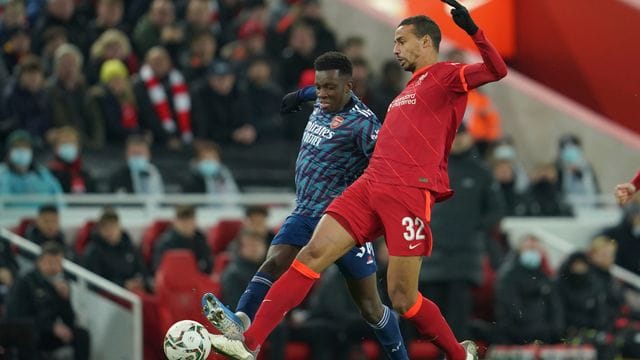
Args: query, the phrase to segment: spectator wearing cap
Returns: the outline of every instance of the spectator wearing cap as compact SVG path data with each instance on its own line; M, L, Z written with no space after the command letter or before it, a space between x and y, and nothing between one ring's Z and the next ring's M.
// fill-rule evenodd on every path
M81 136L84 140L86 139L85 130L86 113L84 103L84 97L87 91L87 87L82 73L83 61L83 56L80 51L75 45L69 44L63 44L54 52L54 73L49 79L45 89L51 116L52 126L56 127L69 126L73 127Z
M22 59L15 72L15 81L9 84L4 94L0 108L0 127L5 131L9 131L17 129L24 129L31 135L30 146L40 147L44 144L47 133L51 126L51 121L48 111L48 107L45 94L43 87L44 79L42 66L38 58L30 55Z
M95 192L95 185L93 179L87 170L83 166L81 154L81 140L77 130L69 126L65 126L55 130L54 151L54 157L49 163L48 168L60 183L64 193L82 194L86 193Z
M60 184L47 168L33 161L33 149L31 136L25 130L17 130L9 135L7 142L7 153L5 163L0 165L0 195L37 194L49 194L54 195L61 194L62 190ZM34 203L21 203L25 205Z
M87 108L88 117L91 122L88 127L90 129L88 142L92 148L100 148L107 144L120 144L131 135L141 132L138 114L138 109L127 69L124 63L116 58L103 62L100 71L100 83L90 88L85 100Z
M148 142L144 137L137 135L132 135L127 139L125 151L126 164L119 168L111 175L109 180L111 192L120 192L136 194L160 194L164 193L164 185L162 177L157 168L150 162L151 152Z
M570 134L566 134L561 137L558 143L558 154L556 162L558 173L558 184L563 194L568 197L577 198L595 203L597 196L600 192L597 177L591 165L585 156L581 141L576 135Z
M87 40L86 21L76 9L76 5L73 0L47 0L45 9L40 15L35 24L33 32L35 34L34 38L35 48L38 53L42 48L42 36L47 29L53 26L59 26L65 29L67 35L71 43L86 51L88 46Z
M210 65L216 57L217 45L217 41L213 35L209 32L203 32L193 36L189 47L188 51L183 52L181 59L181 64L184 71L185 77L189 83L191 83L207 76L207 72Z
M184 193L194 193L214 195L220 195L237 194L239 190L230 170L221 161L220 148L215 143L207 141L200 141L195 145L196 156L192 161L191 168L187 177L183 180L182 189Z
M212 140L222 145L232 143L250 145L254 143L257 136L256 129L251 123L247 94L236 85L236 76L231 64L224 60L217 60L209 66L208 77L194 84L192 91L192 97L194 101L194 125L196 137L205 140Z
M154 271L158 268L166 251L177 249L184 249L191 250L197 261L197 265L199 270L204 273L209 274L213 268L213 259L211 255L211 251L202 232L198 230L196 220L196 212L194 207L181 205L175 208L176 215L172 228L168 230L162 235L158 241L158 245L155 247L153 259L153 267Z
M172 61L167 50L161 47L154 47L146 54L145 63L140 70L139 76L135 79L133 87L139 111L141 128L153 135L153 143L171 149L178 149L183 144L190 144L193 138L191 104L191 98L186 83L182 74L179 70L173 67Z

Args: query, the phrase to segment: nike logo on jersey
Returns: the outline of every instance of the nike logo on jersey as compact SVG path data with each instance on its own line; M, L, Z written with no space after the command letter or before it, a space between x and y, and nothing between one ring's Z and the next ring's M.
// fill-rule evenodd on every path
M415 243L417 244L413 244L409 245L409 249L412 250L416 248L422 244L420 243Z

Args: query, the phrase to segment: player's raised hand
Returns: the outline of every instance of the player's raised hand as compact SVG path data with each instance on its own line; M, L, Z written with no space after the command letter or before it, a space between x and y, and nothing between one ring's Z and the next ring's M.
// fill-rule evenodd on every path
M624 204L633 198L633 196L637 190L633 184L629 183L623 183L625 184L620 184L616 186L615 192L615 196L619 204Z
M467 9L461 4L455 0L440 0L443 2L453 7L451 14L454 21L457 25L470 35L474 35L477 31L479 29L471 17Z
M281 105L281 110L280 108L281 113L285 114L289 113L293 113L301 111L301 102L299 98L299 91L295 91L285 95L282 100Z

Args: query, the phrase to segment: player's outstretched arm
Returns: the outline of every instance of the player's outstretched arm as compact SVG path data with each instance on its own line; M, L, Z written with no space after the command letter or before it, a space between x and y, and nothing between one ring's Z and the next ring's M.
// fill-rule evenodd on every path
M617 200L620 204L624 204L631 200L636 192L640 189L640 170L631 182L617 185L615 189L615 196Z
M473 89L486 83L496 81L507 75L507 68L506 64L498 52L487 39L481 29L476 25L468 11L465 7L455 0L440 0L453 7L451 13L453 20L457 25L471 36L479 50L483 59L483 63L468 65L464 71L465 81L469 89Z
M288 113L293 113L297 112L301 110L301 104L305 102L312 101L316 100L316 92L314 86L308 86L293 92L288 93L283 97L281 105L281 113L285 114Z

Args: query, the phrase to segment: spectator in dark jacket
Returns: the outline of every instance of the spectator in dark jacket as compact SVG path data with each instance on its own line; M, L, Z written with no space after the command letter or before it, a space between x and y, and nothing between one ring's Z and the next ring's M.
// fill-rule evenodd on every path
M216 56L217 42L214 36L209 32L204 32L194 35L190 43L188 51L184 52L181 58L181 64L184 71L185 77L189 83L191 83L199 79L206 77L209 66L214 60Z
M128 33L128 26L123 23L124 7L124 0L98 0L95 8L96 10L96 14L95 19L91 20L88 26L87 32L88 42L89 44L93 44L98 37L104 32L109 29L115 28Z
M39 52L42 48L42 35L47 29L53 26L59 26L65 29L71 43L81 48L85 53L87 48L87 42L86 21L77 10L73 0L47 0L46 7L41 13L34 27L35 39L35 44L34 48Z
M267 245L263 234L248 230L242 230L234 242L235 248L231 263L223 272L221 282L223 290L222 298L225 304L237 304L246 286L251 280L264 260L267 252Z
M195 136L200 139L211 140L223 145L233 142L246 145L252 144L256 139L257 135L255 127L251 125L250 108L247 96L236 84L236 77L231 64L223 60L216 60L209 68L208 77L194 85L192 90Z
M615 226L603 230L602 234L616 241L619 247L616 256L616 264L636 274L640 275L640 261L638 261L638 254L640 254L640 198L636 198L636 200L627 205L624 210L624 214L620 222Z
M229 169L221 163L220 148L213 142L203 141L196 144L196 158L192 161L191 170L183 182L183 192L188 193L194 193L214 195L225 195L236 194L240 191Z
M41 246L47 242L54 242L60 245L64 250L66 258L71 260L75 259L75 254L73 250L65 241L64 233L61 231L60 216L59 218L58 208L53 204L45 204L39 208L35 222L27 227L25 233L25 238Z
M564 196L558 187L558 180L557 171L553 165L549 164L541 164L536 168L532 177L529 190L530 198L530 203L529 214L533 216L573 216L573 211L571 206L566 203Z
M283 50L281 61L281 68L287 70L282 72L282 78L281 83L285 91L289 91L308 84L300 84L301 77L304 72L313 70L313 62L315 57L318 52L316 51L317 39L313 29L308 23L300 22L292 26L289 36L289 46Z
M203 234L197 229L195 209L193 206L176 206L176 217L172 228L166 231L160 238L154 251L153 262L153 267L154 271L158 268L166 251L177 249L186 249L192 251L197 261L198 268L201 272L209 274L213 268L213 260L210 249Z
M277 141L283 138L283 121L280 115L280 104L283 94L281 88L272 79L272 66L266 57L259 57L250 60L247 72L247 94L251 101L249 102L250 110L250 120L256 129L258 141Z
M148 143L142 136L132 135L127 140L125 152L126 160L126 164L115 171L111 176L109 180L111 192L121 192L139 194L160 194L164 193L164 186L161 174L154 165L150 163L151 153Z
M110 209L105 209L98 221L90 242L85 252L83 261L86 268L107 279L131 291L144 291L146 286L146 271L140 255L134 246L127 232L122 229L117 213Z
M64 346L73 346L75 360L89 360L89 333L76 325L76 316L70 300L70 287L64 276L62 265L63 259L63 249L56 243L49 242L42 245L42 251L36 263L36 268L17 280L9 294L6 311L6 318L10 320L31 320L38 335L38 350L49 352Z
M495 307L497 328L497 341L506 344L527 344L539 341L546 343L555 343L561 340L564 329L564 314L558 291L549 275L543 270L542 263L544 250L538 239L531 235L526 235L520 243L514 256L503 265L499 272L496 285Z
M435 206L430 226L435 241L432 255L424 259L420 278L421 290L424 294L430 294L430 298L438 304L457 337L466 339L469 335L468 325L473 304L471 293L472 286L482 283L482 262L490 230L498 225L504 210L503 201L498 187L486 165L479 159L473 145L473 139L463 126L454 140L449 159L449 172L451 180L451 188L456 192L456 196L446 202ZM416 236L429 236L419 230Z
M248 230L262 234L265 238L268 246L275 236L273 229L268 225L269 210L266 206L258 205L254 205L252 206L248 206L245 210L245 215L244 224L243 228Z
M60 183L64 192L69 193L79 194L95 192L95 186L94 181L88 171L83 167L79 134L75 128L69 126L65 126L55 130L55 134L54 157L47 167Z

